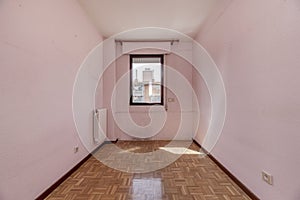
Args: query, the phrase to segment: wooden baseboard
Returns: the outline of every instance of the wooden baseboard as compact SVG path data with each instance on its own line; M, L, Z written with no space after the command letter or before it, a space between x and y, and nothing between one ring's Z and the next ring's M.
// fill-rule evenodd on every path
M91 154L89 154L84 158L76 165L64 175L59 179L52 185L47 189L40 195L34 200L42 200L44 199L51 193L63 182L73 173L83 164L91 157Z
M256 200L261 200L250 190L239 180L225 167L224 167L222 163L221 163L211 154L204 148L195 140L193 138L193 142L197 145L202 149L204 153L206 153L209 158L225 173L243 190L251 199Z
M118 139L114 140L116 141L105 141L96 148L95 149L92 153L90 153L84 158L76 165L64 175L52 185L47 189L40 195L34 200L42 200L44 199L51 193L63 182L73 173L82 165L97 151L104 145L106 144L113 143L117 143Z
M111 143L117 143L118 139L115 141L105 141L96 148L95 149L92 153L90 153L84 158L76 165L71 169L64 175L59 179L52 185L47 189L40 195L34 200L42 200L44 199L51 193L63 182L82 165L90 158L93 154L94 153L100 149L103 145Z

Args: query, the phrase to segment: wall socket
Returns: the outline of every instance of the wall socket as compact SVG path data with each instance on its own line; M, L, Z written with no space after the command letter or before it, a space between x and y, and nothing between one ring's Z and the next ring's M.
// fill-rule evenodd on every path
M168 98L168 102L175 102L175 98Z
M79 147L77 146L75 146L74 149L74 153L77 153L79 151Z
M273 176L268 173L264 171L262 171L262 179L267 183L270 185L273 185Z

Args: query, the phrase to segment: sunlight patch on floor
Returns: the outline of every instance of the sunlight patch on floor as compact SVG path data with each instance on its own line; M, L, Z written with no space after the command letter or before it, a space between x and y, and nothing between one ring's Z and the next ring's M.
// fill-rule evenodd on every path
M127 149L122 151L121 153L135 152L137 150L141 149L141 147L132 147L134 148Z
M164 150L171 153L176 154L181 154L196 155L204 155L204 153L197 151L182 147L161 147L158 149Z

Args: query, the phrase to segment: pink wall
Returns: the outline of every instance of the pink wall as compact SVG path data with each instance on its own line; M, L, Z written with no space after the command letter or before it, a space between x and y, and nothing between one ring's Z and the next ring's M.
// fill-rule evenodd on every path
M116 82L129 70L129 55L123 55L108 67L103 76L103 82L99 84L96 97L96 103L97 107L103 107L108 108L108 138L112 140L118 139L123 140L132 140L133 138L122 131L117 125L114 121L112 113L111 106L112 91ZM151 139L160 140L169 140L173 138L177 132L181 114L180 111L180 106L176 97L176 95L169 90L167 90L167 97L176 99L174 102L169 102L168 105L167 120L165 125L161 131L154 137ZM180 57L174 54L170 54L165 56L166 64L179 72L188 80L192 86L192 65ZM132 118L138 125L145 126L149 124L150 120L148 113L149 107L130 107L129 111ZM103 89L104 95L103 106L101 103L101 88L105 88ZM128 93L129 91L129 85L128 87Z
M300 33L300 4L298 0L282 1L284 0L247 1L233 0L226 9L218 13L214 13L196 38L209 52L219 67L224 79L227 95L227 115L225 125L220 139L212 153L218 160L259 197L264 200L300 200L300 175L298 171L300 167L299 151L300 137L299 133L300 127L300 98L299 89L300 81L299 77L300 71L300 43L298 42ZM268 185L262 181L261 176L262 169L274 176L274 186Z
M200 113L200 119L197 119L195 115L193 120L198 120L200 121L195 121L197 127L195 127L196 132L194 138L199 144L203 144L205 136L206 136L209 126L211 118L211 97L210 95L206 84L201 76L195 68L193 68L192 81L192 85L194 90L197 97L197 102L199 107Z
M39 1L17 1L5 0L0 2L0 83L1 106L0 119L0 181L0 199L10 200L17 199L33 199L57 180L83 158L87 154L80 142L75 129L72 113L72 91L76 73L83 59L90 49L102 39L90 23L75 0L61 1L57 0ZM75 145L79 145L80 149L77 154L72 153Z

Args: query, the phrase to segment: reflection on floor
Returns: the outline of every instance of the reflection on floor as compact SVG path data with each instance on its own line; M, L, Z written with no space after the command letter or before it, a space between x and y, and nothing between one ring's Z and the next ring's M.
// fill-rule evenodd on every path
M130 156L133 154L126 154L127 151L136 154L147 153L151 156L157 152L163 152L168 153L163 155L174 155L179 157L176 161L161 169L144 173L131 173L119 171L106 166L99 161L93 156L46 198L49 200L65 200L80 199L84 200L88 199L95 200L97 199L106 200L114 199L119 200L158 200L162 199L187 200L210 200L214 199L227 200L251 200L235 183L234 184L225 173L220 170L212 160L203 154L196 144L192 143L187 150L184 145L180 145L181 142L176 143L177 147L173 145L170 146L168 141L120 141L117 143L118 151L108 155L109 150L115 149L115 144L105 144L96 154L96 158L105 155L110 161L121 158L117 156L123 155L122 159L118 162L109 162L109 164L120 164L128 162L132 163ZM151 165L151 159L146 158L149 165ZM152 162L158 162L156 158ZM128 171L132 170L127 168Z
M145 194L147 195L147 199L160 199L163 195L162 186L162 182L161 178L150 178L146 179L133 179L132 182L132 187L133 199L141 199L141 197L145 196Z

